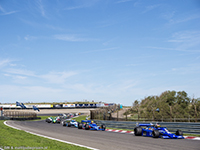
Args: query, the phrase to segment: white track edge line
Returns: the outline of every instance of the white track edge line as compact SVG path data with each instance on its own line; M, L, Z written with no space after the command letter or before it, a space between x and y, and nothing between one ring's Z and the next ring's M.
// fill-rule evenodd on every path
M93 150L99 150L99 149L94 148L79 144L67 141L62 140L47 136L39 134L24 130L25 132L35 135L46 138L53 140L54 140L65 143L77 146L87 148ZM5 125L18 130L22 130L21 129L14 127L10 125L9 126L5 120L4 123Z

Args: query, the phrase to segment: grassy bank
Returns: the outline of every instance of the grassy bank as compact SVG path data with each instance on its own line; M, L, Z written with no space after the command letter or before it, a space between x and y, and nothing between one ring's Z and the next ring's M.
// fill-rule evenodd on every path
M69 150L86 150L87 148L80 147L64 143L48 139L34 135L27 133L24 131L14 129L5 125L4 126L3 120L0 120L0 134L1 132L0 141L0 148L7 149L15 149L21 147L25 147L25 148L32 147L36 149L36 148L54 150L62 149Z

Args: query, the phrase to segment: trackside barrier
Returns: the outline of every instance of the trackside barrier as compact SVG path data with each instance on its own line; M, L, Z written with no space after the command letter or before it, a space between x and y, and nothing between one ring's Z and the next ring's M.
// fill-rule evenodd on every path
M12 111L4 111L4 118L8 118L7 119L9 118L11 120L27 120L40 119L40 117L37 117L37 114L32 112L26 112Z
M182 123L175 122L177 123L171 122L158 122L162 127L167 127L167 129L171 132L176 132L178 128L179 129L183 131L183 133L194 134L200 134L200 123L196 123L180 122ZM93 120L98 124L104 124L107 126L105 127L115 128L124 129L128 129L132 130L136 127L136 123L154 123L152 124L158 123L156 122L139 122L123 121L109 121L97 120Z

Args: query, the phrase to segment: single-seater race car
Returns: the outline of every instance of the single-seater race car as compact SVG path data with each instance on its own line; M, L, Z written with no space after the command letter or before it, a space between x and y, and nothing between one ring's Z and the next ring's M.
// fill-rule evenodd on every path
M81 123L78 123L78 129L93 130L98 130L105 131L106 127L103 123L101 126L98 126L97 124L90 120L82 120Z
M47 119L46 117L46 122L49 123L51 123L53 119L53 117L48 117Z
M171 139L184 139L183 134L184 133L180 130L177 130L175 134L169 132L166 127L160 127L160 125L158 124L154 125L150 123L151 124L136 124L138 125L134 128L134 132L135 136L144 136L156 138ZM146 127L147 128L142 128L142 127Z
M61 119L59 116L57 117L48 117L46 120L46 122L51 123L60 123Z
M60 123L64 126L65 126L72 127L70 126L78 127L78 122L75 120L69 119L65 119L67 120L64 120Z

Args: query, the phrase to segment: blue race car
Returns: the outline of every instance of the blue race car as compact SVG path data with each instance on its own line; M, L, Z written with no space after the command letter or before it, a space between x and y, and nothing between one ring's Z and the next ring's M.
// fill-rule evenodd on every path
M135 136L144 136L156 138L171 139L184 139L183 134L184 133L180 130L177 130L175 134L170 133L167 129L166 127L160 127L160 125L158 124L154 125L150 123L151 124L139 124L134 128L134 132ZM146 127L147 128L142 128L142 127Z
M90 120L82 120L81 123L78 124L78 129L93 130L98 130L105 131L106 127L103 123L101 126L98 126L97 124Z

